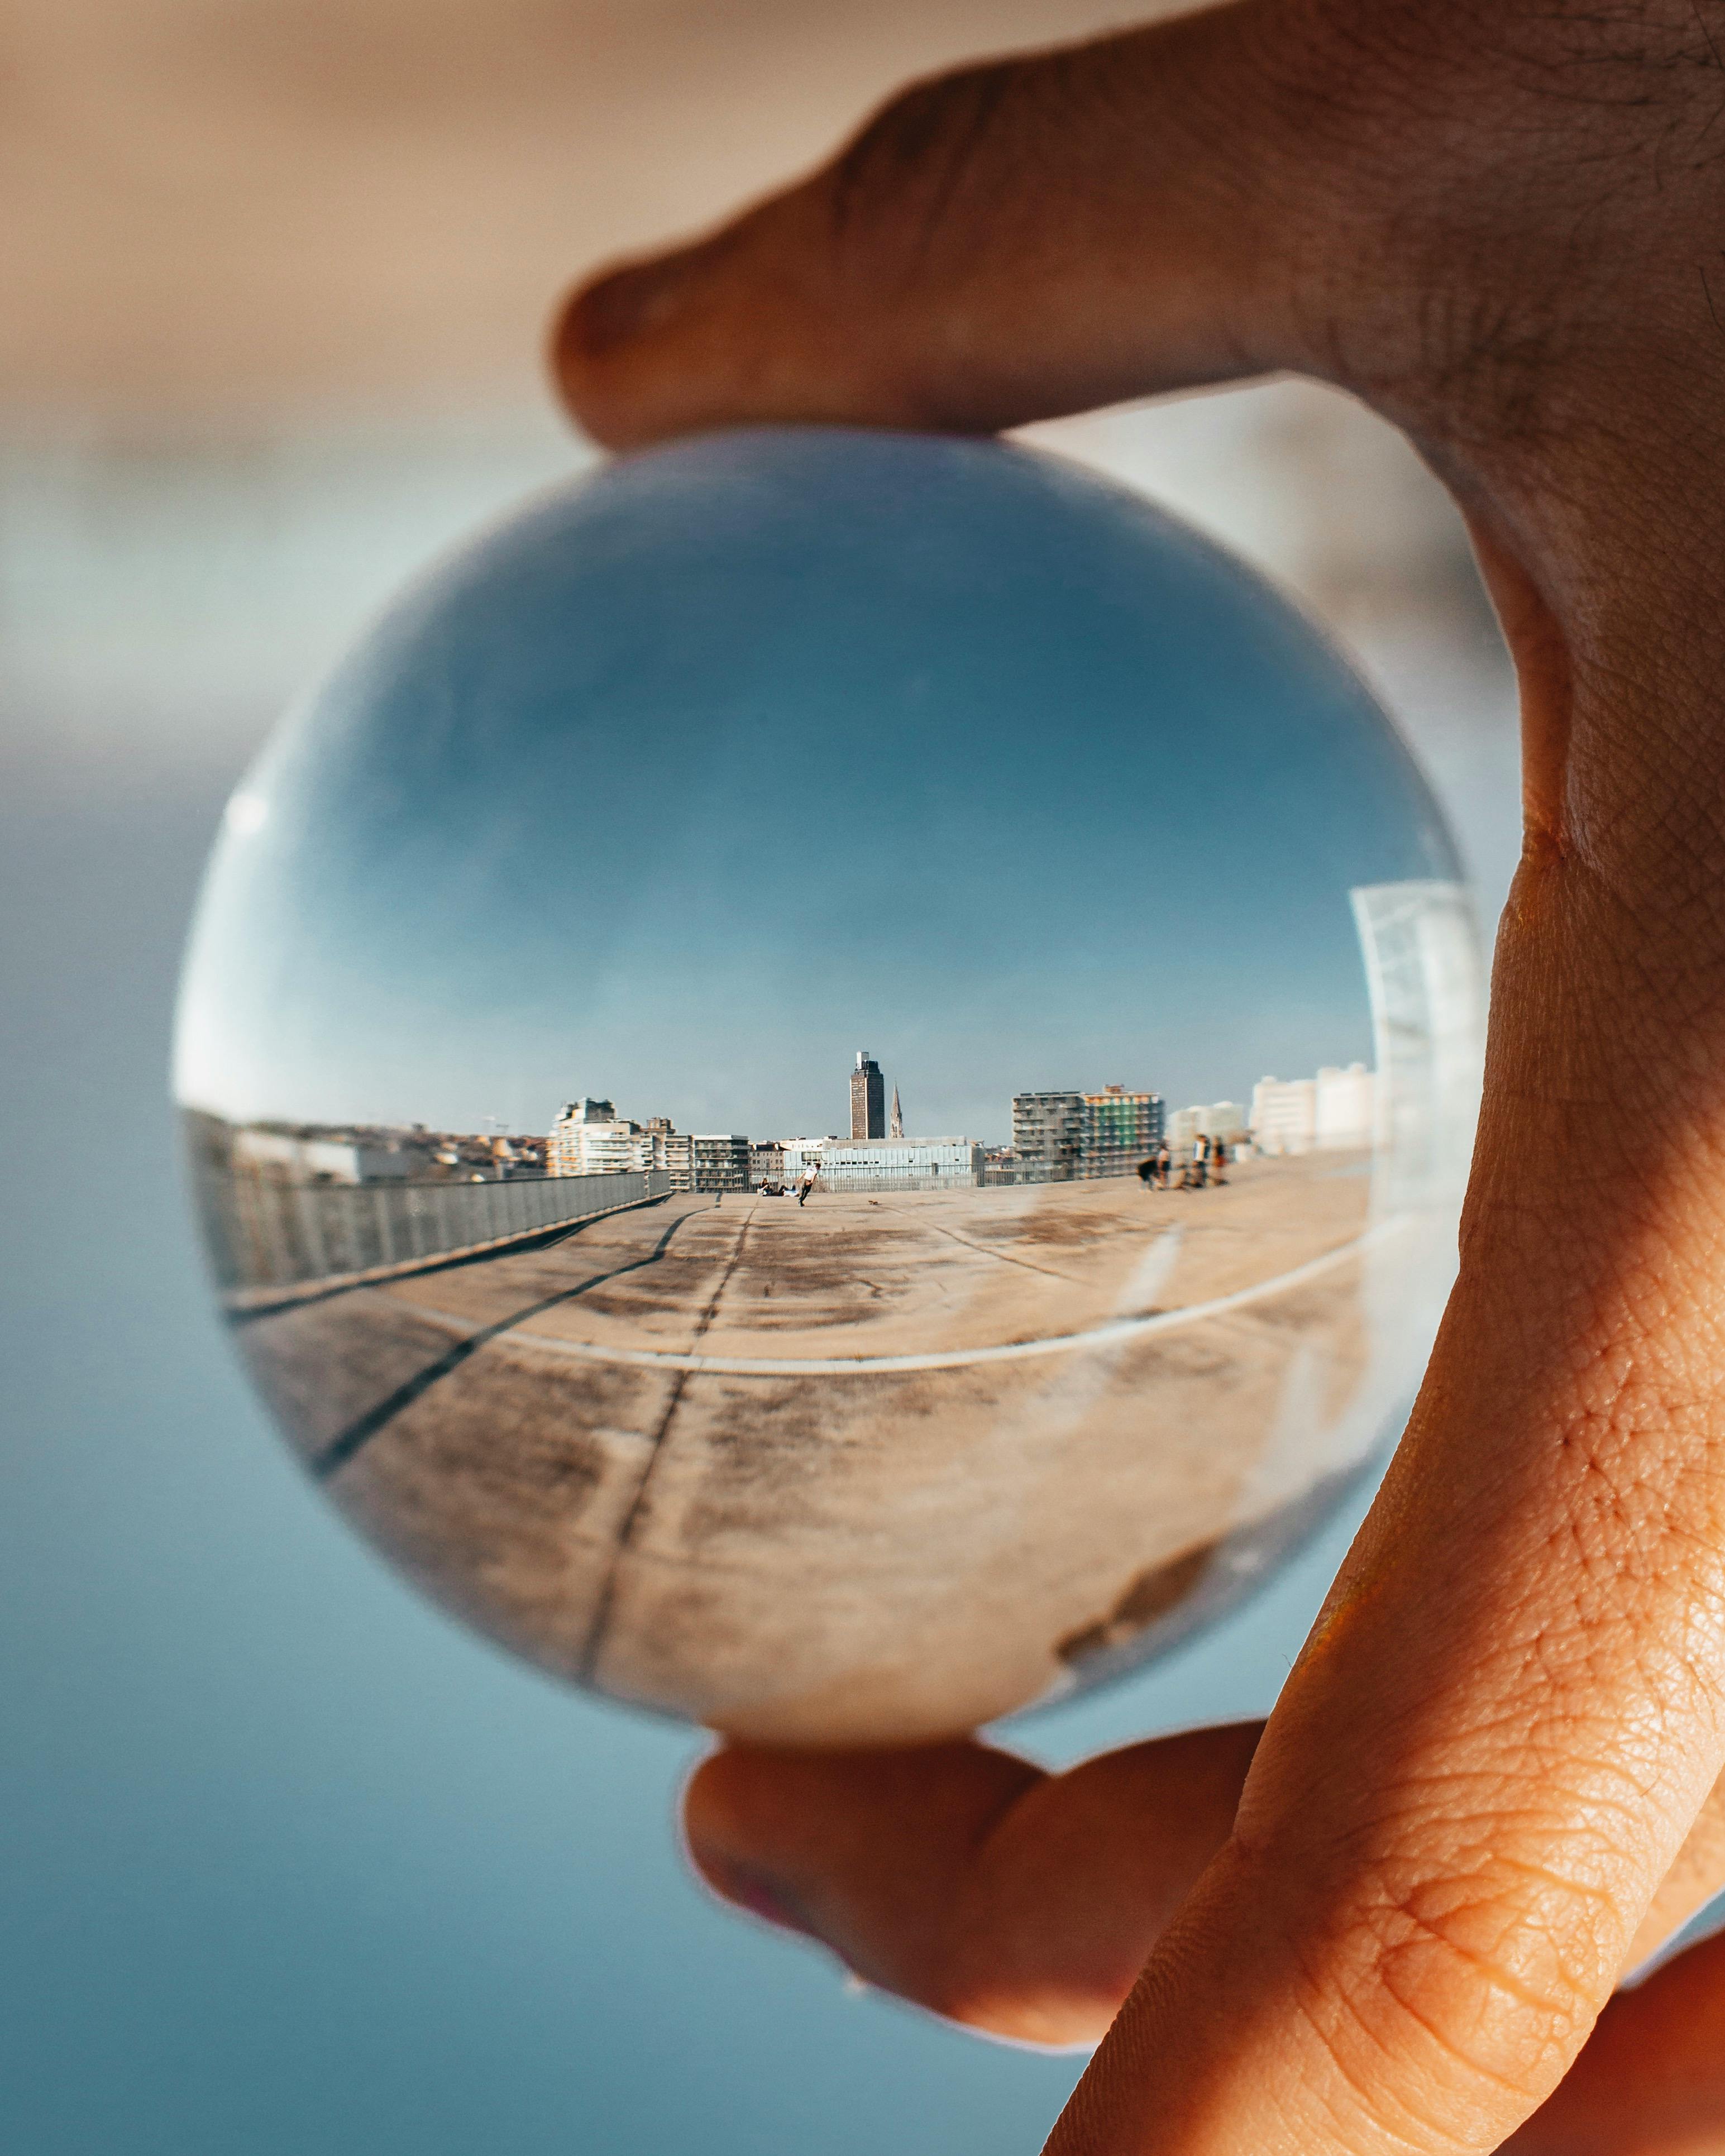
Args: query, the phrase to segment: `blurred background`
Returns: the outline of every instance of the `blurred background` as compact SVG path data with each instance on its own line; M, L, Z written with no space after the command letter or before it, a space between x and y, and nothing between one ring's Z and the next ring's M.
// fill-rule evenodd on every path
M544 325L559 288L598 259L696 226L814 159L901 79L974 54L1085 34L1154 11L1032 0L0 0L0 1009L8 1173L0 1214L5 1479L0 1502L0 2142L29 2156L448 2156L585 2148L942 2152L1034 2150L1082 2062L981 2045L851 1989L824 1958L721 1915L680 1870L672 1816L694 1738L554 1691L419 1605L326 1514L264 1428L207 1306L177 1181L164 1076L177 956L215 817L275 715L403 578L481 518L592 457L552 408L540 363ZM1450 809L1490 927L1517 847L1516 754L1508 672L1454 515L1404 444L1345 398L1284 382L1060 423L1034 437L1140 485L1247 552L1327 622L1379 686ZM1248 1610L1143 1678L1014 1732L1051 1761L1154 1730L1267 1708L1352 1529L1339 1521Z

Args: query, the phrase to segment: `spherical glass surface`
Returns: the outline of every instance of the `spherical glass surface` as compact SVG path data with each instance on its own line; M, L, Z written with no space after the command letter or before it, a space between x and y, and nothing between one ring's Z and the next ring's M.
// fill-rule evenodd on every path
M182 989L175 1081L221 1307L259 1392L311 1472L362 1530L433 1596L540 1665L582 1684L765 1741L849 1743L932 1738L997 1717L1158 1653L1260 1581L1393 1432L1420 1372L1448 1279L1476 1097L1481 973L1471 908L1434 801L1384 713L1328 644L1248 570L1143 501L1045 455L996 444L814 429L728 434L629 459L528 506L411 589L273 740L230 803L196 920Z

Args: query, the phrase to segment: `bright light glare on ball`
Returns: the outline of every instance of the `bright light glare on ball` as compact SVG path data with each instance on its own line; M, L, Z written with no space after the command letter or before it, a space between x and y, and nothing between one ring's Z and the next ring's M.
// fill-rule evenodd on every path
M581 1683L765 1740L856 1743L950 1733L1142 1661L1257 1582L1386 1438L1416 1381L1445 1283L1477 1082L1478 961L1469 909L1435 806L1388 721L1335 652L1251 573L1144 502L1045 457L999 445L809 429L726 435L636 457L530 506L411 590L270 745L233 803L209 870L183 982L176 1078L213 1270L235 1341L286 1436L343 1511L431 1594L537 1663Z

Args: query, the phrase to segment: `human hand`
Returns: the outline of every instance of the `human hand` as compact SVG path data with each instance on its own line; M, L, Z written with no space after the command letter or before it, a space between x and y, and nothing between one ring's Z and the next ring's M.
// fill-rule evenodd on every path
M732 1746L710 1757L691 1780L685 1806L689 1849L703 1875L721 1896L766 1920L822 1941L865 1979L961 2024L1025 2042L1073 2046L1100 2040L1180 1902L1228 1838L1260 1727L1245 1723L1140 1743L1054 1776L981 1743L957 1743L874 1753L796 1753ZM1611 2001L1562 2087L1505 2146L1526 2156L1692 2156L1725 2148L1725 1935L1718 1936ZM1715 1794L1655 1897L1629 1953L1631 1964L1655 1949L1690 1913L1725 1868L1725 1808ZM1357 2146L1311 2128L1307 2141L1259 2139L1260 2120L1230 2123L1240 2148ZM1132 2138L1129 2117L1107 2147L1223 2145Z
M721 1752L691 1787L691 1846L721 1892L824 1937L870 1978L976 2025L1056 2041L1109 2032L1050 2145L1060 2156L1484 2150L1644 2152L1725 2148L1725 1945L1703 1947L1606 2007L1620 1972L1725 1879L1725 1825L1706 1801L1725 1763L1725 1354L1718 1279L1725 1255L1725 9L1715 0L1246 0L1166 26L947 78L891 105L833 166L696 248L591 285L563 317L556 356L571 406L600 439L622 445L698 426L788 418L985 430L1152 392L1291 368L1348 388L1406 429L1462 505L1522 681L1527 846L1498 938L1486 1093L1456 1289L1393 1470L1261 1738L1223 1731L1121 1753L1054 1780L976 1745L870 1756Z

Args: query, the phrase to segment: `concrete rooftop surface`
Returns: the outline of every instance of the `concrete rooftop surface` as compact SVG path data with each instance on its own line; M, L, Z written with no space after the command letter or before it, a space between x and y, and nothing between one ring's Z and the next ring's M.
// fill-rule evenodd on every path
M336 1501L435 1597L557 1674L769 1741L852 1742L939 1737L1057 1691L1230 1600L1379 1438L1407 1380L1406 1330L1430 1325L1449 1271L1441 1223L1368 1217L1371 1184L1360 1158L1322 1154L1240 1165L1219 1190L1147 1192L1136 1178L963 1193L672 1199L596 1220L552 1245L340 1294L237 1323L234 1337L266 1399Z

